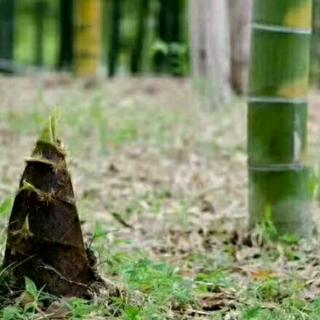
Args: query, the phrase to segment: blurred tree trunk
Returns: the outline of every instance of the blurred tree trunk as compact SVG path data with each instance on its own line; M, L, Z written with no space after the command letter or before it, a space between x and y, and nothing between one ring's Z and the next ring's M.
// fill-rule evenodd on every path
M60 0L60 44L58 62L58 69L71 69L73 61L73 53L74 21L73 17L74 11L74 0Z
M86 77L95 76L100 66L102 53L102 21L101 0L77 0L76 5L76 25L75 48L75 74L81 77Z
M230 52L229 29L227 1L223 0L190 0L191 24L192 54L193 58L192 65L192 71L194 79L206 101L213 107L217 107L222 104L227 102L230 97Z
M252 42L251 55L248 116L248 154L250 223L252 227L262 224L275 227L277 236L288 235L307 237L311 236L312 228L310 210L310 187L307 146L308 93L312 10L312 0L255 0L252 30Z
M44 41L45 16L47 5L46 1L42 0L36 0L34 3L34 15L35 29L35 33L36 35L34 40L35 40L34 46L35 50L35 56L34 61L35 65L40 66L44 65L43 64L44 46Z
M120 50L121 45L120 38L121 15L122 7L122 1L116 0L111 0L110 17L109 40L109 44L108 65L109 77L113 77L116 73L118 66Z
M206 45L206 37L205 35L206 25L204 17L205 7L205 0L190 0L190 13L191 27L190 31L191 33L192 69L192 73L194 78L197 82L202 79L204 80L206 77L207 54Z
M320 0L314 0L313 21L313 27L314 33L313 31L312 45L311 50L312 48L311 57L312 61L311 68L311 75L313 84L318 88L320 87Z
M15 0L0 0L0 60L2 60L3 64L7 64L9 62L13 61L14 57L14 42L15 20ZM0 63L0 70L5 71L7 70L2 69L1 66L2 63Z
M250 49L250 26L251 14L252 0L240 0L242 1L229 0L229 8L231 43L231 84L233 88L238 94L242 94L247 91L249 59Z
M146 31L148 26L149 1L150 0L138 0L139 5L138 9L137 24L137 28L135 36L134 45L131 56L131 73L135 74L142 71L143 53L144 44Z

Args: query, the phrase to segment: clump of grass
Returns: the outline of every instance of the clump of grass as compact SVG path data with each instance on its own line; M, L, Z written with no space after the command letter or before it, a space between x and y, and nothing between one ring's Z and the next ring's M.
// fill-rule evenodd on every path
M67 300L58 300L58 298L47 293L42 289L37 288L36 284L30 278L25 278L25 286L24 290L19 297L13 300L5 306L4 305L0 313L0 318L4 320L15 320L19 319L24 320L60 318L71 319L87 319L90 314L93 313L98 314L99 309L97 305L84 299L76 298L71 298Z
M235 284L230 277L229 271L225 270L218 269L209 273L199 273L196 278L197 288L197 292L201 293L216 292L220 290L220 289L229 288L235 288Z
M136 262L131 263L126 266L122 272L126 280L130 294L129 304L125 308L125 319L166 319L165 315L169 314L171 310L182 308L192 301L193 297L192 282L184 279L180 276L177 269L165 263L154 262L148 259L143 259ZM141 294L140 298L141 302L139 304L135 303Z
M248 303L248 307L244 308L241 318L245 320L254 319L258 320L273 319L281 320L290 319L318 319L318 317L314 318L311 315L317 310L319 310L319 303L315 302L308 302L299 296L304 288L304 283L295 279L282 280L271 277L270 278L252 283L247 290L247 298L250 303Z
M305 301L301 299L290 299L282 303L271 305L261 304L257 304L250 306L246 308L241 312L240 319L243 320L287 320L289 319L302 320L306 319L311 320L318 320L320 312L320 300L318 299L312 302Z
M41 314L41 309L44 303L48 302L50 300L50 296L41 289L37 289L35 283L30 279L26 277L25 280L25 288L21 295L16 299L12 301L12 303L4 307L1 312L1 319L7 320L24 319L35 319L36 315L40 312Z
M191 279L186 279L180 275L179 269L165 262L157 262L149 258L147 254L141 250L133 252L128 251L131 242L114 239L112 233L108 231L107 227L100 223L97 223L92 247L100 258L101 263L100 266L103 267L104 275L118 287L122 294L111 296L110 295L107 308L110 316L117 317L120 319L132 320L167 319L169 315L186 309L195 300L194 283ZM107 244L109 251L104 250Z

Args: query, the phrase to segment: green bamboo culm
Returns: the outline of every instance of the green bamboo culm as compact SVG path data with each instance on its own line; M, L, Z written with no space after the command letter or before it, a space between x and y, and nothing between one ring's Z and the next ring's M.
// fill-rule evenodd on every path
M110 5L111 6L110 11L110 22L109 41L108 64L109 73L109 77L114 77L116 74L119 62L120 53L121 49L121 20L123 1L115 0L111 0Z
M59 46L58 65L58 69L62 69L71 70L73 62L74 54L73 41L74 43L74 16L75 0L60 0L59 7L60 15L59 19L60 29L59 36L60 34L59 42L60 48Z
M316 87L316 88L320 88L320 63L319 59L320 55L320 0L314 0L313 9L313 33L311 45L311 75L312 85Z
M271 219L279 235L290 234L302 237L309 237L311 233L311 220L309 210L310 197L309 184L309 170L306 163L307 131L309 60L312 12L312 0L255 0L253 11L251 55L248 113L248 144L249 196L250 226L253 227L262 223L267 219Z
M0 71L9 71L9 63L11 63L14 57L14 43L15 9L15 0L0 0Z
M44 62L44 52L45 30L45 24L47 7L47 3L43 0L37 0L33 3L34 7L33 9L34 15L34 19L35 33L36 35L34 39L34 49L35 56L34 61L35 65L40 66L42 66Z

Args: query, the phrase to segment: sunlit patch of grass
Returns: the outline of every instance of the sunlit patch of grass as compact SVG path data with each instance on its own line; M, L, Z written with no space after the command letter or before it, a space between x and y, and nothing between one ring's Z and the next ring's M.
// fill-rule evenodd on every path
M167 189L160 189L154 192L147 191L147 192L127 202L124 208L122 213L121 211L121 216L126 219L128 219L134 214L142 215L145 214L157 216L161 214L163 209L164 209L170 200L172 196L171 192Z
M216 292L220 290L220 289L229 288L236 288L236 284L234 282L230 277L230 273L226 270L218 270L220 269L207 273L200 273L197 275L195 280L197 284L197 292L202 293L212 292Z
M127 264L122 271L122 274L127 283L130 292L129 305L125 307L125 319L161 319L171 311L174 309L181 308L191 302L193 298L192 282L184 279L180 276L175 268L165 263L160 263L154 262L148 259L144 259ZM139 318L134 318L128 316L132 313L132 307L139 314ZM142 294L141 299L141 303L137 304L137 299L139 299L139 294Z
M319 301L307 301L301 297L301 293L305 286L303 282L296 279L283 280L274 278L270 278L263 281L257 281L250 284L247 293L247 307L243 308L241 319L247 320L252 319L262 320L267 319L278 319L282 320L289 319L318 319L319 315L320 307Z
M103 98L102 94L98 90L89 104L83 104L79 101L60 107L61 128L67 141L72 141L69 146L73 154L80 152L89 148L95 152L105 154L110 147L117 148L127 147L133 145L145 148L154 148L168 152L177 146L181 146L187 137L183 136L187 134L187 128L183 125L186 119L183 113L165 108L156 110L152 107L133 103L128 105L111 106ZM41 127L47 117L49 111L47 106L40 106L41 97L39 97L39 105L32 106L24 111L2 110L0 114L3 121L2 125L14 133L32 135Z
M284 300L285 298L298 296L300 292L304 289L304 283L301 282L295 279L291 280L281 280L271 277L270 278L260 282L256 282L251 284L248 289L249 294L253 297L258 301L262 301L277 302Z
M4 126L12 132L24 135L28 135L37 133L39 129L44 123L46 118L45 112L32 109L22 113L17 111L11 110L4 110L0 111L0 116L3 121L0 125Z
M121 313L121 319L139 319L143 320L156 319L167 319L168 315L183 309L195 300L194 291L194 282L190 279L183 278L180 274L179 269L165 262L158 262L151 259L141 250L133 252L124 249L131 243L114 240L113 236L101 224L97 224L93 248L103 262L101 265L104 275L115 283L124 288L126 294L118 297L112 297L110 301L110 308L116 313ZM105 249L107 243L108 248L107 253Z
M246 308L242 311L240 319L243 320L283 320L293 319L296 320L302 320L306 319L311 320L315 320L319 319L320 309L320 300L318 299L312 302L310 302L300 299L290 299L278 304L271 305L259 304L253 305Z
M83 299L77 298L73 298L66 303L66 307L70 310L71 315L71 319L88 319L90 314L91 314L93 318L94 316L99 314L101 309L100 307L91 301L92 302Z

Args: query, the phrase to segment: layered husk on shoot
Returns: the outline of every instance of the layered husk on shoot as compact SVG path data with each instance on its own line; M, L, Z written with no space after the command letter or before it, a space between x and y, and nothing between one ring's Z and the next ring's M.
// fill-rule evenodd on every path
M26 160L26 166L21 179L19 189L15 198L9 222L4 265L9 271L13 288L18 289L24 286L24 278L28 277L34 281L38 288L42 288L46 291L58 296L74 296L81 297L89 295L91 291L90 287L97 279L93 266L90 265L88 253L85 247L75 201L73 189L65 158L65 152L56 134L56 125L55 117L51 117L49 125L45 130L37 142L31 157Z

